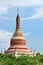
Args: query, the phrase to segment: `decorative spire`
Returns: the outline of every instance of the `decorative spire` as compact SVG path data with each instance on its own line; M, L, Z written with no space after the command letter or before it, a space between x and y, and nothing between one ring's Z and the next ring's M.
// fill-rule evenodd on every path
M17 9L17 16L19 16L19 6Z
M17 8L17 12L16 23L16 31L20 31L20 21L19 12L19 8Z

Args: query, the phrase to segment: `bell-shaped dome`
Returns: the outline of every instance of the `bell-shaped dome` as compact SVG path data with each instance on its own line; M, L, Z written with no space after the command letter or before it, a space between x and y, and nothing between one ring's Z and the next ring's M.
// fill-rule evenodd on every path
M12 38L11 39L11 43L10 44L11 46L16 45L26 45L26 41L20 30L20 19L19 15L17 15L16 20L16 29L14 34Z

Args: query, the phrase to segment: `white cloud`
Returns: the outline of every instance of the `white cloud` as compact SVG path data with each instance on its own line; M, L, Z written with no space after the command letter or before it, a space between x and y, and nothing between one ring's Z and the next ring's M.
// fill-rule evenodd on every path
M4 14L7 13L7 7L3 5L0 5L0 14Z
M22 34L25 36L28 36L32 33L29 32L27 33Z
M0 20L3 19L9 19L5 16L2 16L6 14L7 14L8 10L8 7L4 6L5 5L0 5Z
M22 0L24 1L20 0L16 1L18 0L0 0L0 13L3 13L7 12L8 6L20 6L18 7L25 6L25 7L28 6L43 6L43 0Z
M36 8L35 11L35 13L29 17L23 18L20 19L23 20L35 19L43 18L43 8Z
M1 0L0 3L0 4L4 5L8 5L17 6L36 6L43 5L43 0L22 0L24 1L20 0L16 1L18 0Z
M36 10L35 14L30 17L30 19L42 18L43 18L43 8L39 8L41 9L36 9Z
M8 39L11 35L11 33L3 30L0 30L0 39L6 39L7 36L9 36Z
M10 44L10 39L12 34L11 33L4 30L0 30L0 52L2 49L3 51L5 47L6 50L9 46Z

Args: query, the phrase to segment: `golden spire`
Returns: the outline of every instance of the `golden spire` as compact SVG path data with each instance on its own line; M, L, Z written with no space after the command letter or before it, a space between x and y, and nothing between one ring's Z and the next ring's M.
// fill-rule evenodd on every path
M16 31L20 31L20 21L19 12L19 8L17 8L17 12L16 23Z

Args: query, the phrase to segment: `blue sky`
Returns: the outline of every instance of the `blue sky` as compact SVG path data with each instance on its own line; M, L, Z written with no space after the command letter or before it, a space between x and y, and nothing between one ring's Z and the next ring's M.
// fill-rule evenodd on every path
M26 46L31 49L31 47L33 51L35 48L36 53L37 52L43 53L43 0L22 0L24 1L20 0L16 1L18 0L1 0L0 3L0 52L2 50L3 52L5 48L6 50L10 45L10 40L12 36L15 31L16 25L16 21L17 11L17 7L19 7L20 23L22 24L20 24L21 26L21 31L25 37L26 39Z

